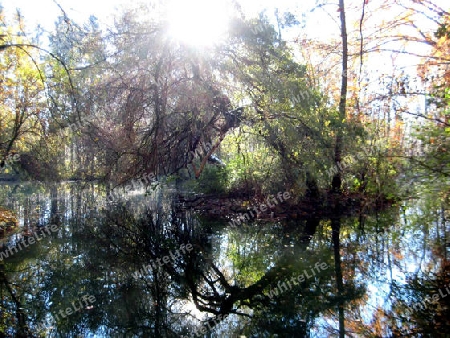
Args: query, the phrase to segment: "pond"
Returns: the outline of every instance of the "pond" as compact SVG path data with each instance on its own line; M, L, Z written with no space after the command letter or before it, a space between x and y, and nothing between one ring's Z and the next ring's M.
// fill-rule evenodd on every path
M0 204L16 213L20 225L2 238L2 252L10 252L0 263L1 277L0 330L2 337L311 337L337 337L341 336L368 337L419 336L439 336L448 319L450 293L446 238L448 209L431 191L378 212L362 206L351 216L322 219L308 215L303 218L269 222L256 221L232 228L225 219L208 219L178 200L180 192L172 186L159 186L150 193L134 193L105 204L105 190L94 184L67 183L59 185L10 184L0 186Z

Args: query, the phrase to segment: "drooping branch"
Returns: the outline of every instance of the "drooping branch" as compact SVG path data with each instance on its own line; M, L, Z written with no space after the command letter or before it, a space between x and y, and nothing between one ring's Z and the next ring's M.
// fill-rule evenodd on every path
M229 130L238 126L241 120L241 117L243 110L242 106L230 112L224 112L223 114L225 117L225 123L216 129L220 130L219 131L219 138L207 153L202 159L198 171L193 161L191 164L195 174L195 178L199 178L204 169L207 162L210 157L217 149L220 145Z

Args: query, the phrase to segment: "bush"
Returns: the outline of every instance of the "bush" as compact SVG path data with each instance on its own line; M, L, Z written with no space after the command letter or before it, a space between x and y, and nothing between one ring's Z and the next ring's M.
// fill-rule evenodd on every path
M202 173L197 181L197 190L204 193L211 194L218 194L227 192L228 182L228 172L227 168L223 166L212 165L206 167Z

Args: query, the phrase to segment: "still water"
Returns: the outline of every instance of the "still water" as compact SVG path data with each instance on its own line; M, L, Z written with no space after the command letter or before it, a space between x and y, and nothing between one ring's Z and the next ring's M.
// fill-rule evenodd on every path
M97 186L65 183L60 185L8 184L0 185L0 205L16 213L20 225L1 239L2 249L11 248L0 264L0 337L306 337L343 337L343 330L348 337L444 337L449 324L450 283L446 233L447 229L448 207L438 195L425 194L377 212L363 205L351 216L322 219L312 217L271 223L253 223L240 227L230 227L226 221L206 219L177 201L178 192L173 188L160 186L149 194L137 193L106 203L104 190Z

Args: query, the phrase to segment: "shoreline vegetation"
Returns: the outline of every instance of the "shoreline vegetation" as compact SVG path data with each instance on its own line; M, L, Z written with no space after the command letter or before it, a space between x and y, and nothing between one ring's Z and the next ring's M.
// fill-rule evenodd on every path
M262 211L255 217L251 217L249 205L257 206L264 204L266 200L260 197L250 196L243 194L230 193L219 196L215 195L199 195L192 197L178 196L178 204L184 208L190 208L194 210L204 217L210 219L215 219L219 218L231 227L242 226L246 226L257 220L259 222L270 222L279 221L285 219L290 219L294 220L313 217L322 217L327 218L333 215L333 207L340 204L342 215L350 216L358 212L362 209L369 211L382 210L390 206L398 200L396 199L390 199L384 196L372 196L367 194L357 193L349 193L342 195L333 195L330 191L317 199L313 199L306 197L291 198L283 203L276 205L272 208L268 208L263 213ZM235 215L242 215L239 225L235 220Z

